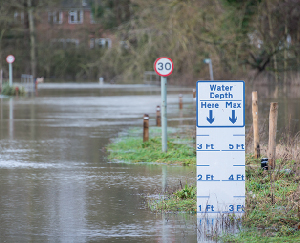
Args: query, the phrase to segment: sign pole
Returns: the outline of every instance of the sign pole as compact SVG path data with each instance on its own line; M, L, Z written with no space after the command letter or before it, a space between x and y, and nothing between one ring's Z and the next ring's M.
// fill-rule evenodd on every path
M162 152L167 152L167 78L162 76L161 77L161 98L162 102L161 107L162 128Z
M212 61L211 58L209 64L210 76L211 80L214 80L213 73Z
M15 60L15 57L12 55L8 55L6 59L7 63L9 63L9 86L12 87L13 81L13 73L12 64Z
M154 69L156 73L161 77L161 120L162 134L162 152L167 152L167 76L171 75L171 74L173 70L173 64L172 59L166 57L157 58L154 64Z
M9 63L9 86L11 87L13 83L13 79L12 76L13 72L12 67L12 63Z

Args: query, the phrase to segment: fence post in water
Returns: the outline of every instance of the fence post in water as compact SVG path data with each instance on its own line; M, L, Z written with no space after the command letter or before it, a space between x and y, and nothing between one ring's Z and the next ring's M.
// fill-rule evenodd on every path
M182 99L183 95L181 94L179 94L179 109L182 109L183 107L183 103Z
M259 136L258 119L258 106L257 95L257 91L253 91L252 94L252 107L253 125L254 143L254 158L257 159L260 157L260 153Z
M149 140L149 116L148 114L144 114L143 129L143 142L145 142Z
M156 111L156 126L161 127L161 111L160 106L157 106Z
M269 134L268 153L268 160L270 169L274 169L276 165L275 164L276 145L276 137L277 127L278 109L278 103L271 103L270 105L269 124Z

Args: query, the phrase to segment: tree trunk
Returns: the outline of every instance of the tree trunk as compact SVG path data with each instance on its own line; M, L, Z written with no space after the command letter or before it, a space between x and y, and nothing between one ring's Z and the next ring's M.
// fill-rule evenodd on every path
M36 50L36 41L35 32L36 32L35 28L33 12L32 0L27 0L28 14L29 27L30 41L30 52L31 70L31 74L33 77L34 80L37 76L37 69Z

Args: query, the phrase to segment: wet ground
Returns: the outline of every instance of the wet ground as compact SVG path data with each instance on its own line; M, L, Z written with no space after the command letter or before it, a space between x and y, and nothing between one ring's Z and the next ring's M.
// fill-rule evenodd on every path
M0 242L171 242L196 242L196 215L152 213L148 208L142 196L161 190L168 185L174 185L193 177L195 168L158 165L116 163L108 160L105 146L121 132L125 132L128 128L141 126L144 113L150 114L150 125L154 125L156 106L160 104L160 88L135 86L127 87L107 87L100 89L82 85L72 88L45 84L40 86L38 94L26 97L1 99L0 162ZM178 88L169 90L168 98L170 125L178 126L178 93L187 91ZM186 110L182 116L190 119L192 115L192 96L190 91L184 98Z

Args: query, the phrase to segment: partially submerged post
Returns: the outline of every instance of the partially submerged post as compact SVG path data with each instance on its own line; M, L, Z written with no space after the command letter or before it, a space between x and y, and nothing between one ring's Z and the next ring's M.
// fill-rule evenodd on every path
M148 114L144 114L143 129L143 142L145 142L149 140L149 116Z
M161 127L161 111L160 106L157 106L156 111L156 126Z
M183 95L181 94L179 94L179 109L183 109L183 99L182 101L183 97L182 99Z
M276 145L276 137L277 127L278 109L278 103L271 103L270 105L269 124L269 135L268 154L268 159L270 169L274 169L276 165L275 163Z
M161 99L162 103L161 104L162 132L162 152L167 152L167 76L171 75L171 74L173 70L173 63L171 59L166 57L157 58L154 64L154 69L156 73L160 76L161 76Z
M252 94L252 107L253 125L254 143L254 158L257 159L260 157L260 153L259 136L258 119L258 106L257 95L257 91L253 91Z

